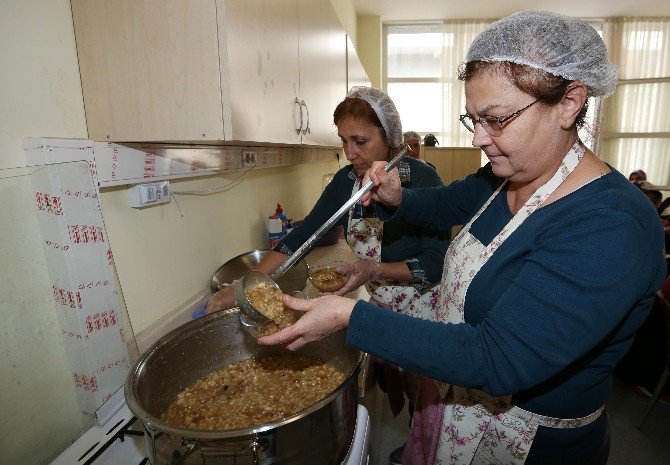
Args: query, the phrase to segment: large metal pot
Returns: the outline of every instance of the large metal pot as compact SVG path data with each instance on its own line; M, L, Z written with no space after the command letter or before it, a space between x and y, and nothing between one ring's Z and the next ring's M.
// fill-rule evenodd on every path
M362 353L345 345L344 333L340 332L321 342L309 344L296 353L326 361L348 375L339 387L323 400L288 418L247 429L219 431L178 428L162 422L160 417L179 392L207 374L230 364L251 358L288 352L280 347L260 346L240 328L239 309L233 308L192 321L174 330L162 338L147 351L134 366L128 376L125 387L126 401L131 411L144 423L150 460L154 465L203 464L213 465L276 464L306 465L339 464L345 459L353 438L357 411L357 379Z

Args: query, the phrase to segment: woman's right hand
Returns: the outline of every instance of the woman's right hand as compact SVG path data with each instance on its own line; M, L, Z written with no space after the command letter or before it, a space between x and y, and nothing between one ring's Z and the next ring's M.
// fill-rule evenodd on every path
M235 293L239 280L235 281L225 288L213 294L206 306L206 314L210 314L225 309L235 307L236 303Z
M372 166L366 173L363 180L363 185L370 179L373 183L373 187L370 192L366 194L361 198L364 205L369 205L371 199L393 208L397 207L400 203L402 198L402 189L397 167L386 173L385 168L387 163L382 161L372 163Z
M284 294L282 298L284 304L291 309L296 311L305 312L296 323L268 336L261 337L256 341L262 345L275 345L280 344L292 351L298 350L306 344L310 342L321 340L339 330L347 327L354 307L357 301L352 299L331 295L308 300L295 298Z

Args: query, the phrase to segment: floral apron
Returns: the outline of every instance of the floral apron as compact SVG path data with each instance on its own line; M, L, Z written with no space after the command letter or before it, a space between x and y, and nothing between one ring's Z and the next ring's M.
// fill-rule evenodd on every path
M532 413L511 404L511 396L493 397L477 389L463 388L432 380L424 379L421 385L409 438L403 457L403 463L415 465L428 464L520 465L525 462L538 427L573 428L588 424L596 420L603 411L604 406L587 416L574 419L559 419ZM464 322L464 307L467 290L474 277L497 249L554 191L574 169L584 155L584 150L578 140L566 155L554 176L536 191L519 211L491 242L487 247L469 233L470 227L501 191L507 182L499 187L450 244L445 257L442 283L440 287L440 305L436 308L435 319L442 322L458 324Z
M439 284L421 293L408 283L380 278L366 282L365 286L370 296L370 301L385 308L419 318L426 319L432 319L438 302L439 292ZM383 223L378 217L353 219L353 207L349 213L347 232L347 241L357 257L361 259L381 262L381 248L383 232ZM361 185L362 179L357 178L353 186L352 196L358 191Z
M365 285L366 289L370 296L370 301L384 308L424 319L431 319L434 315L439 296L439 284L421 293L409 283L381 278L369 281ZM419 385L419 376L411 372L402 370L396 366L380 359L372 358L366 353L363 364L364 378L366 378L369 365L380 387L388 396L390 407L393 414L398 415L405 405L405 394L413 405L416 397ZM361 218L353 219L353 207L350 211L347 230L347 241L357 257L361 259L381 262L381 249L383 230L383 222L377 218ZM362 178L357 178L353 185L352 196L360 189ZM360 384L365 385L368 381L363 379Z

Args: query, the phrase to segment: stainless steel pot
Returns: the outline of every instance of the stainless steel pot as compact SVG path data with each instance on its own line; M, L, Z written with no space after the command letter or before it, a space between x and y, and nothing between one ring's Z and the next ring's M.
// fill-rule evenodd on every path
M268 248L246 252L229 260L218 269L212 278L210 286L213 293L225 288L234 280L242 278L245 273L255 268L265 256L271 252ZM294 291L302 291L306 284L308 276L308 266L304 259L301 259L284 273L284 275L277 279L277 283L284 293L290 293Z
M351 444L356 421L357 379L361 361L361 353L345 344L344 332L340 332L321 342L309 344L296 353L326 361L348 375L345 381L327 397L308 408L280 421L246 429L219 431L178 428L162 422L160 417L179 392L210 372L236 362L251 358L288 352L284 348L260 346L240 328L239 309L233 308L192 321L167 334L152 346L133 367L126 380L125 395L129 409L144 423L150 462L155 465L202 464L214 465L277 464L303 465L338 464L344 460Z

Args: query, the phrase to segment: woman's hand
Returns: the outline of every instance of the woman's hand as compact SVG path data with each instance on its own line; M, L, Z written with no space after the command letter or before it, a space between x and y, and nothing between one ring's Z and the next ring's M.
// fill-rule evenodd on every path
M206 314L210 314L224 309L231 308L236 306L236 297L235 299L236 286L239 285L240 280L236 280L228 286L212 295L206 306Z
M349 276L348 280L343 287L334 293L336 295L342 296L356 289L367 282L379 278L381 274L381 262L370 260L358 260L356 263L339 266L334 270L338 273L344 274Z
M352 299L331 295L309 300L299 299L287 295L282 295L283 303L288 307L294 310L306 312L296 323L273 334L258 339L258 343L262 345L270 345L283 344L288 349L293 351L301 348L307 343L320 340L348 326L351 313L356 302Z
M393 208L397 207L400 203L402 198L402 190L397 168L392 169L388 174L385 170L386 162L379 161L372 163L372 166L366 173L363 180L363 185L370 179L373 183L373 187L370 192L366 194L361 198L364 205L369 205L371 199Z

